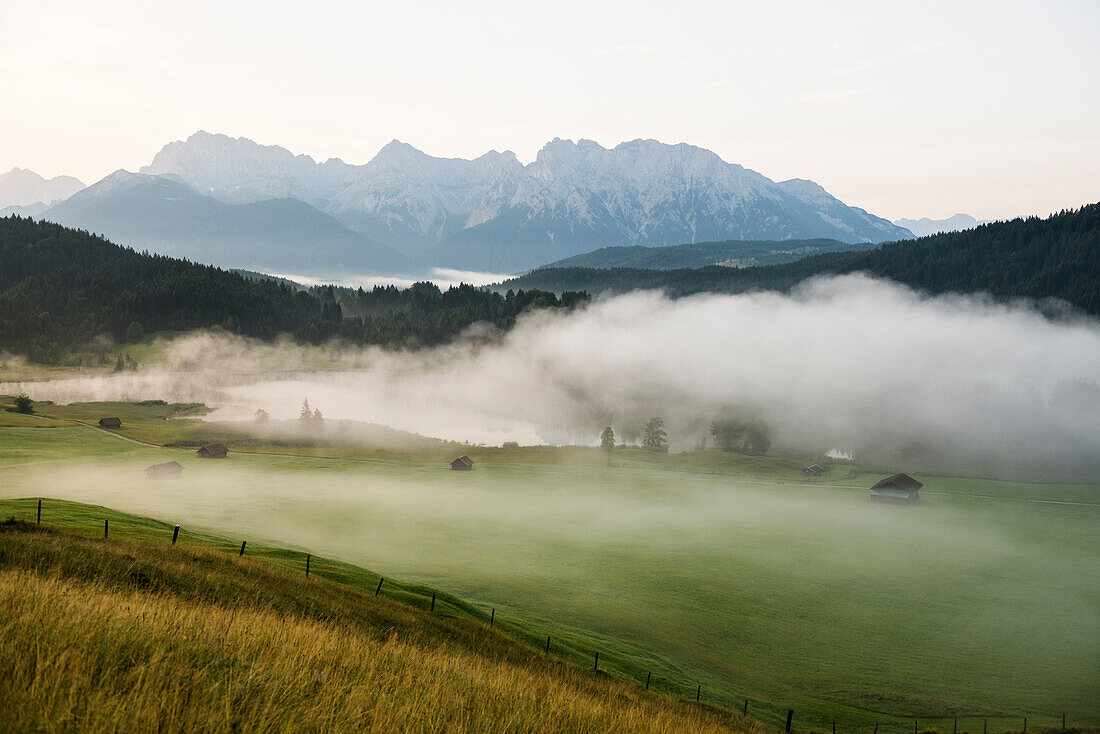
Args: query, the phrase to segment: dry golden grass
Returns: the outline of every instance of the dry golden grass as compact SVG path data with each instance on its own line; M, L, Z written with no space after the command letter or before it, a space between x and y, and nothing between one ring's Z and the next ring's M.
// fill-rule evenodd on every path
M180 731L671 732L766 731L770 728L736 715L671 699L543 655L472 623L432 615L323 582L304 580L272 565L197 548L167 548L141 541L97 541L12 524L0 530L0 731Z

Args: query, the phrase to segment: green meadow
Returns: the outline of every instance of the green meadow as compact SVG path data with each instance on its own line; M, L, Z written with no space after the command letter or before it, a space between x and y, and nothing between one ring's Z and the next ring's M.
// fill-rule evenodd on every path
M926 484L918 506L885 506L868 501L865 488L880 477L837 464L822 482L801 479L802 459L733 457L714 450L668 455L621 449L610 460L595 449L465 449L477 462L472 472L450 472L445 462L456 450L444 445L407 453L312 447L334 457L234 452L225 460L204 460L183 449L154 448L69 422L111 412L108 406L42 406L46 419L1 414L0 448L0 514L29 519L43 496L45 520L101 534L104 513L113 512L112 533L166 535L179 522L188 542L205 542L234 554L242 541L278 564L301 569L307 552L316 556L314 571L372 591L380 574L388 579L383 591L414 605L426 605L433 590L449 613L488 620L534 646L550 636L552 652L588 665L598 650L601 669L679 695L734 707L778 723L794 708L796 729L871 731L947 730L1002 731L1058 726L1065 711L1070 725L1100 725L1100 487L1084 485L1045 485L917 475ZM154 409L114 405L131 437L162 444L193 422L159 417ZM143 468L173 458L186 467L179 481L146 481ZM98 507L62 505L52 499L87 503Z

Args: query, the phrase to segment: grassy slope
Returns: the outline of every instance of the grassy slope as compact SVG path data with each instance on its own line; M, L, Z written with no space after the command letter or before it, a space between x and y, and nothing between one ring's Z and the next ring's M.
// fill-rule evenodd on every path
M779 486L764 490L783 500L790 516L768 524L737 524L736 515L708 518L691 540L649 535L646 544L623 539L610 522L594 536L557 531L548 538L534 521L497 528L495 516L467 517L465 506L448 510L452 488L430 496L437 509L423 513L376 504L368 491L363 498L348 496L342 482L421 496L423 484L479 488L464 504L506 505L516 486L556 499L564 480L629 507L665 506L671 491L682 496L670 508L717 490L734 498L750 489L724 478L663 469L720 455L639 455L636 465L610 468L598 452L573 449L557 454L560 461L575 452L595 458L592 466L483 463L467 477L418 463L367 463L236 455L231 463L212 465L183 456L190 472L224 472L229 467L247 467L282 478L321 472L333 486L303 502L288 501L278 482L261 481L270 508L225 503L204 519L219 527L240 528L256 510L271 523L291 518L304 528L332 528L331 535L366 533L364 550L348 550L338 544L317 549L442 585L499 607L510 631L533 643L549 630L563 653L584 661L597 648L612 671L636 679L652 668L666 690L693 697L695 680L704 683L704 695L727 706L746 693L754 698L753 710L777 722L788 705L813 713L820 727L833 715L852 726L881 719L904 731L906 714L941 721L957 709L973 727L975 717L990 717L994 726L1012 727L1017 712L1031 715L1032 726L1053 721L1061 708L1096 718L1087 701L1099 688L1087 661L1096 651L1097 616L1066 605L1066 591L1097 578L1095 509L981 500L951 495L979 494L1018 499L1035 495L1095 502L1095 487L1029 485L954 478L927 478L927 502L916 515L904 509L878 513L879 530L846 520L846 515L867 511L862 492L833 487L822 505L820 489ZM182 453L144 448L84 427L47 430L6 429L0 466L52 465L92 459L125 468ZM136 511L176 517L198 516L171 495L146 489ZM307 537L255 523L243 535L293 540ZM758 458L752 471L782 474L798 462ZM836 529L795 530L810 515L819 515ZM499 552L530 573L522 578L496 560ZM477 522L479 540L471 543L469 522ZM514 535L525 536L524 546L512 546ZM535 505L534 514L556 510ZM469 607L474 618L488 610ZM286 560L301 565L300 552Z
M1 730L133 731L166 728L170 730L543 731L580 732L631 731L761 731L761 725L731 713L677 701L540 654L480 625L439 613L431 614L247 557L242 559L191 540L178 545L131 539L94 540L18 522L0 524L0 723ZM51 513L62 509L71 520L86 509L51 503ZM151 524L127 518L132 533Z

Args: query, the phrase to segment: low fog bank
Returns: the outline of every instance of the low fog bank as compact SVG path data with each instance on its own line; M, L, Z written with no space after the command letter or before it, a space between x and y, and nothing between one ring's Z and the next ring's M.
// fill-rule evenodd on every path
M356 419L454 440L595 444L605 424L630 441L640 436L647 418L663 416L673 450L692 448L706 435L711 420L727 407L757 416L770 427L774 452L820 455L833 448L851 453L860 464L917 471L958 471L1055 477L1090 476L1100 465L1100 324L1086 317L1051 320L1026 304L998 305L980 297L924 296L891 282L855 275L811 281L790 294L701 295L673 301L654 291L607 298L571 314L536 312L523 317L513 331L496 340L472 339L430 350L402 352L329 346L316 350L265 345L223 335L201 334L173 345L172 371L151 370L104 378L23 385L34 399L72 400L157 398L205 402L217 407L215 418L247 418L260 407L276 418L294 418L304 396L328 418ZM323 362L329 372L310 372Z

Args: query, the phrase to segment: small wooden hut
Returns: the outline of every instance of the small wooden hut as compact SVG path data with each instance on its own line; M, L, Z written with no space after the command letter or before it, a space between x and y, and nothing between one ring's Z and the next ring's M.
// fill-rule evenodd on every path
M877 501L908 504L914 504L919 502L919 489L924 485L903 472L881 480L869 489L871 499Z
M121 422L119 417L105 417L98 420L99 427L107 429L116 429L121 427Z
M473 461L466 455L462 455L451 462L451 469L455 470L468 471L473 469Z
M205 444L197 451L197 455L202 458L225 458L228 453L227 447L221 442L213 442L215 443Z
M178 478L182 472L184 467L175 460L153 465L145 470L147 479L156 480Z
M819 464L814 464L802 469L802 473L803 477L819 477L824 475L827 470Z

